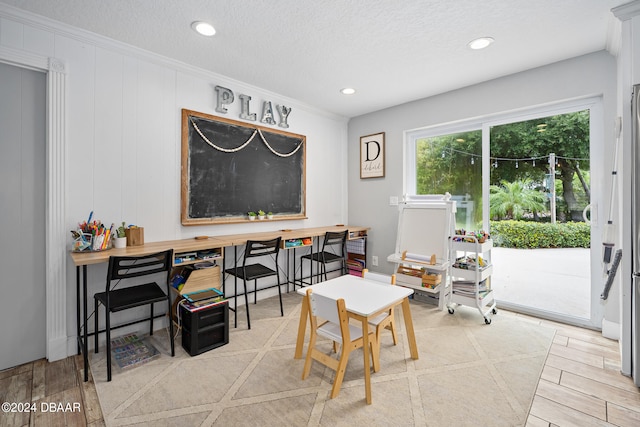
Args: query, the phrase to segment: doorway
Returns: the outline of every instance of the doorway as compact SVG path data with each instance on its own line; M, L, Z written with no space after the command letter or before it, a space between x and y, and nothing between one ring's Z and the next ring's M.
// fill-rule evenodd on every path
M0 203L3 207L0 223L4 235L0 242L0 269L3 273L2 288L5 297L0 300L0 334L4 342L0 348L0 370L8 368L45 357L46 351L45 230L46 136L45 132L46 96L46 74L0 63L0 146Z
M492 285L500 306L547 317L556 316L571 318L585 322L591 319L591 248L590 226L583 214L591 200L590 157L590 111L586 109L490 126L490 164L489 211L491 232L496 247L492 253L495 273L492 277Z

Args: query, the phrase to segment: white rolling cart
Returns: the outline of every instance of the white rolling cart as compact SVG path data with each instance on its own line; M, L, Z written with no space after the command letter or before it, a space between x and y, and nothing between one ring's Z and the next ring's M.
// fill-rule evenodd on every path
M451 280L451 290L447 307L450 314L454 313L456 305L463 305L477 308L484 318L486 325L491 323L490 313L497 314L496 304L490 284L490 278L493 268L490 255L493 244L491 238L479 243L477 236L470 235L455 235L451 241L451 255L452 259L450 272ZM482 263L477 262L482 259Z
M395 253L388 256L387 261L396 264L397 285L408 287L437 300L439 309L443 310L447 301L448 282L447 275L450 266L449 247L449 239L453 232L456 206L455 201L450 201L450 195L445 195L405 197L403 203L399 205L398 233L396 242Z

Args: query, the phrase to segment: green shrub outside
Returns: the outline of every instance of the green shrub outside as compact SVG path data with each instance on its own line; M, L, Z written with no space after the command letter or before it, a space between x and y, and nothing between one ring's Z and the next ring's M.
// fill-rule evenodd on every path
M490 221L490 234L493 240L495 246L522 249L547 248L590 248L590 225L583 222L577 222L557 223L555 224L525 221L507 220L502 221Z

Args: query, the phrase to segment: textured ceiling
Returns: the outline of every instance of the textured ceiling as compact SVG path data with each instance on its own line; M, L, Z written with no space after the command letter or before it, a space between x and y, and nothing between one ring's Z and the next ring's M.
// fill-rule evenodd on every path
M321 109L348 117L352 117L565 59L605 49L615 26L610 9L628 0L268 0L0 0L4 3L127 43L303 102ZM213 38L206 38L191 31L190 23L197 20L204 20L213 24L218 32ZM467 46L468 41L480 36L492 36L497 41L484 51L472 51ZM347 97L339 93L340 88L355 87L358 94Z

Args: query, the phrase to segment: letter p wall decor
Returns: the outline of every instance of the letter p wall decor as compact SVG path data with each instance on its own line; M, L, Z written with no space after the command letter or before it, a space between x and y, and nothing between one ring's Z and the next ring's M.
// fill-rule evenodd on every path
M360 138L360 179L385 177L385 132L364 136Z

